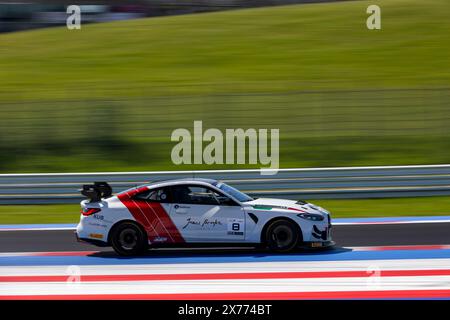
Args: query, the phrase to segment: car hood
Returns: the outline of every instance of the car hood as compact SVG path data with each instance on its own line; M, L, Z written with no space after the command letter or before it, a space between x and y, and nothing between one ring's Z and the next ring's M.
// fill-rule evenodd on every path
M327 210L313 204L301 201L290 200L286 199L270 198L258 198L251 201L245 202L245 205L256 206L262 206L273 207L273 209L280 208L292 208L305 211L311 213L321 213L330 214Z

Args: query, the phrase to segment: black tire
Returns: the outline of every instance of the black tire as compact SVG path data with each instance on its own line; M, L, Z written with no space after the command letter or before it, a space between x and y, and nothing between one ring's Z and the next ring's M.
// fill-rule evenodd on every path
M297 248L301 240L301 236L299 227L295 224L289 221L285 220L278 220L273 222L267 227L265 235L265 241L267 246L271 251L280 253L292 251Z
M110 240L111 240L111 244L116 253L122 256L132 256L139 255L143 253L147 250L148 246L148 242L147 237L144 231L136 224L132 222L123 222L113 228Z

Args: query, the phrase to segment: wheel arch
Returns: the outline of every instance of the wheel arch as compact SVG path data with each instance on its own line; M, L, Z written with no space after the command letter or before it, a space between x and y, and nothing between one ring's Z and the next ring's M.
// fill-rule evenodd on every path
M291 218L283 216L278 216L280 217L276 217L272 218L266 222L261 231L260 238L261 245L266 243L266 233L269 226L273 223L277 221L287 221L294 224L296 227L298 231L300 239L298 240L303 243L303 232L301 228L297 222L296 222Z
M131 223L139 227L145 236L149 236L148 235L144 227L138 222L134 220L128 219L123 219L125 220L121 220L114 223L109 230L107 238L107 242L110 246L111 244L111 235L112 235L114 230L120 225L124 223Z

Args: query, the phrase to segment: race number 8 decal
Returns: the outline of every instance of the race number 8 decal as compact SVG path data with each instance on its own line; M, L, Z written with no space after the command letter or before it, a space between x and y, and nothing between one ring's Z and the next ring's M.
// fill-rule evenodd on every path
M244 219L239 219L231 218L233 219L228 219L227 227L228 235L243 235L244 233Z

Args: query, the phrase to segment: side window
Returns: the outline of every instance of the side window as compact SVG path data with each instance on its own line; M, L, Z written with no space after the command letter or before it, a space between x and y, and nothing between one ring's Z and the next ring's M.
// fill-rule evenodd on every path
M154 202L167 203L171 202L169 189L167 188L158 188L160 189L155 189L146 191L136 195L134 198L138 200L144 200Z
M174 203L190 204L205 205L219 205L218 194L210 189L205 187L192 185L179 185L177 186L173 186L172 189Z
M215 193L217 194L217 198L220 204L220 205L225 206L239 206L239 204L227 196L223 194L221 194Z

